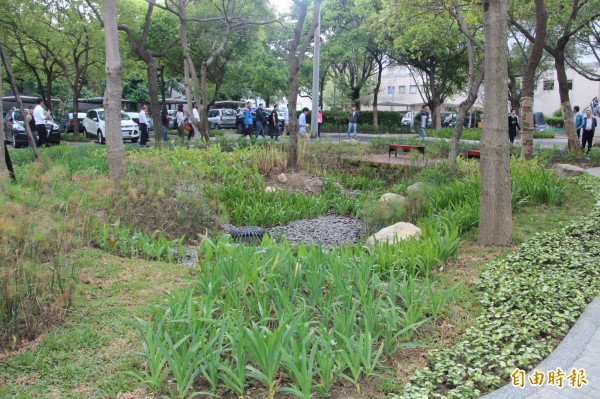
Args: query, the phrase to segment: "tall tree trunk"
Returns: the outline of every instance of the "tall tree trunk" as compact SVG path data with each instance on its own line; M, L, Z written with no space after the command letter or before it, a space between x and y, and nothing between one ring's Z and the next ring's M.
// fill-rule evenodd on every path
M288 152L288 166L293 170L297 169L298 150L298 116L296 111L297 105L297 100L299 88L299 84L297 75L299 67L296 57L290 60L290 69L296 73L290 73L290 91L288 103L288 114L289 118L288 125L288 131L290 136Z
M109 173L110 177L115 183L125 176L125 153L121 130L121 100L122 96L121 77L121 61L119 51L119 45L117 23L117 9L115 0L104 0L104 19L107 84L105 95L106 113L105 129L109 166Z
M481 161L479 243L483 245L509 245L512 240L512 212L509 144L507 138L508 125L506 103L497 99L506 98L506 89L508 81L507 70L508 57L506 44L507 30L507 0L483 0L485 24L485 60L486 92L484 104L486 111L486 120L481 139Z
M535 128L533 114L533 107L534 85L536 72L543 55L547 31L548 14L544 5L544 0L535 0L536 20L536 34L531 53L524 73L522 86L521 109L521 156L528 159L533 157L533 136Z
M79 108L79 103L78 99L80 95L80 83L78 82L74 85L73 90L73 132L74 136L79 136L79 122L78 118Z
M433 67L430 72L429 79L430 84L431 100L432 122L432 126L436 129L441 129L441 124L440 115L442 102L440 93L435 85L435 75L436 71Z
M10 65L9 61L6 56L4 46L0 42L0 57L4 65L8 80L10 84L21 114L21 115L25 116L26 114L23 104L21 100L20 96ZM38 161L40 161L39 156L38 149L36 144L29 123L24 123L24 125L30 145L34 154L34 158ZM24 121L25 122L25 117L23 117Z
M147 64L147 75L149 92L150 102L150 107L154 124L154 132L155 142L159 143L164 140L164 137L162 129L161 112L161 108L159 100L157 71L156 62L152 56L145 60Z
M567 135L569 151L577 157L579 157L580 151L580 144L576 133L572 109L569 97L568 81L567 79L565 63L565 55L564 46L566 46L566 39L563 46L561 44L562 37L557 44L557 46L554 57L555 61L555 66L559 88L559 93L561 104L562 113L564 120L564 128Z
M208 112L209 104L207 88L207 72L208 66L206 61L201 64L201 83L202 105L200 115L200 132L204 141L209 141L209 133L208 135L209 128L207 116Z
M5 177L8 172L7 163L7 159L6 155L9 155L6 149L5 136L4 127L4 123L0 122L0 142L3 147L4 145L4 150L0 150L0 178ZM3 85L3 79L2 68L0 68L0 92ZM3 104L0 100L0 116L4 116Z
M373 104L373 123L375 128L378 128L379 123L378 122L378 94L380 89L383 69L383 65L382 61L379 57L375 57L376 62L378 66L377 77L377 82L374 89Z

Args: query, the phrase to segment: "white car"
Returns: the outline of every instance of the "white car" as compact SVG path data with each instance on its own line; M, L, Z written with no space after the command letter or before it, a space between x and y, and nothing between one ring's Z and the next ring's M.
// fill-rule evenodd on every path
M95 136L100 144L104 143L106 138L105 131L105 110L101 108L99 109L93 109L88 111L83 121L84 133L88 136ZM123 140L131 141L133 143L138 142L140 136L139 127L131 118L129 115L122 111L121 112L121 131Z

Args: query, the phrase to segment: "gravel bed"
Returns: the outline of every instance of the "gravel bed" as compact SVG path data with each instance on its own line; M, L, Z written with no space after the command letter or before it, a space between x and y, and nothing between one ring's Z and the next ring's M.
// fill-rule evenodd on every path
M320 245L327 249L332 249L339 246L359 242L364 229L363 224L358 220L333 214L311 219L304 219L291 222L283 226L274 227L267 229L269 236L276 241L283 239L287 239L291 245L299 245L303 243L315 245ZM186 256L179 263L186 266L193 266L196 262L196 252L197 246L186 246ZM229 230L235 226L225 225L224 227Z
M356 243L360 240L364 228L362 223L355 219L332 214L313 219L305 219L291 222L283 226L279 226L267 229L270 237L277 241L282 238L286 238L292 245L299 245L303 242L307 244L320 245L327 249L331 249L335 247L347 244Z

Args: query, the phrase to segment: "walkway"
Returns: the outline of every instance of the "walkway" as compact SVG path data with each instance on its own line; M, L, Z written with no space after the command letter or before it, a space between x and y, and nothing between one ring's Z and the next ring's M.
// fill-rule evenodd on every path
M535 370L546 373L560 368L565 374L564 385L562 389L546 383L541 387L532 387L528 382L524 389L509 384L485 396L480 399L600 399L600 294L586 309L564 339L550 356L537 366ZM579 389L571 387L566 378L574 367L576 370L584 369L587 382ZM526 378L527 382L530 374Z

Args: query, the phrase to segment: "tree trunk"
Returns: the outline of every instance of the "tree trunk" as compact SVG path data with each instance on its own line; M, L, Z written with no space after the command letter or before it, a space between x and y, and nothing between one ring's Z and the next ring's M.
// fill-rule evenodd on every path
M74 84L73 91L73 132L74 136L79 136L79 122L78 118L79 108L79 104L78 100L80 93L80 86L79 88L80 83L78 82Z
M162 129L161 110L158 91L158 82L156 62L152 56L145 60L147 64L147 75L149 92L150 102L150 108L154 125L154 132L155 142L159 143L164 140L164 137Z
M379 123L378 122L378 94L380 89L382 77L383 67L382 61L378 58L375 59L378 65L377 82L374 89L373 104L373 123L375 128L378 128Z
M290 136L288 154L288 166L293 170L297 169L298 149L298 118L296 110L297 106L297 99L299 87L299 84L297 75L299 68L296 57L293 57L293 60L290 60L290 67L291 71L290 76L290 91L288 103L288 113L289 117L288 126L288 131Z
M535 0L536 20L536 34L531 53L523 76L521 106L521 119L520 123L521 129L521 157L529 159L533 156L533 135L535 129L533 115L533 107L534 85L536 72L543 55L547 31L548 14L544 5L544 0Z
M209 105L208 95L207 88L207 70L208 66L206 62L203 62L201 66L201 85L202 105L200 115L200 132L204 141L209 141L209 136L208 132L209 130L209 126L207 117Z
M360 111L360 94L361 88L360 86L356 86L352 88L351 93L352 105L355 105L358 111L359 109Z
M125 153L121 130L121 117L120 119L122 90L121 83L121 61L119 51L119 45L117 23L117 9L115 0L104 0L104 19L107 83L105 95L106 112L105 127L106 140L109 166L109 173L110 177L115 183L125 176Z
M509 245L512 240L512 212L509 144L507 138L508 125L506 103L497 99L506 98L506 89L508 81L507 70L508 57L506 44L507 30L507 0L484 0L485 36L485 59L484 64L486 81L484 106L486 111L486 120L481 139L481 158L479 243L483 245Z
M25 116L26 114L24 107L21 100L20 96L10 65L9 61L6 56L4 49L4 46L0 42L0 57L4 65L8 80L10 84L21 114L21 115ZM29 124L27 123L23 123L28 137L29 143L31 147L34 154L34 158L39 162L40 161L39 156L38 149L36 144ZM24 121L25 122L25 117L23 117Z
M580 153L580 144L576 133L572 109L569 96L568 82L566 72L565 61L564 46L560 47L562 38L557 45L556 52L554 57L555 61L555 66L559 88L559 92L561 103L562 113L564 120L564 128L567 135L569 151L578 158Z
M0 142L4 146L4 150L0 150L0 178L4 178L8 172L7 155L9 155L6 149L5 136L4 127L4 123L0 122ZM4 87L3 86L2 72L2 68L0 68L0 88ZM4 116L3 104L0 100L0 116Z
M450 150L448 160L450 168L454 169L456 166L456 162L458 155L460 139L461 139L463 128L463 121L469 111L477 99L479 89L484 77L484 70L482 67L475 78L470 78L470 85L468 90L467 97L464 101L460 103L456 119L456 124L455 126Z

